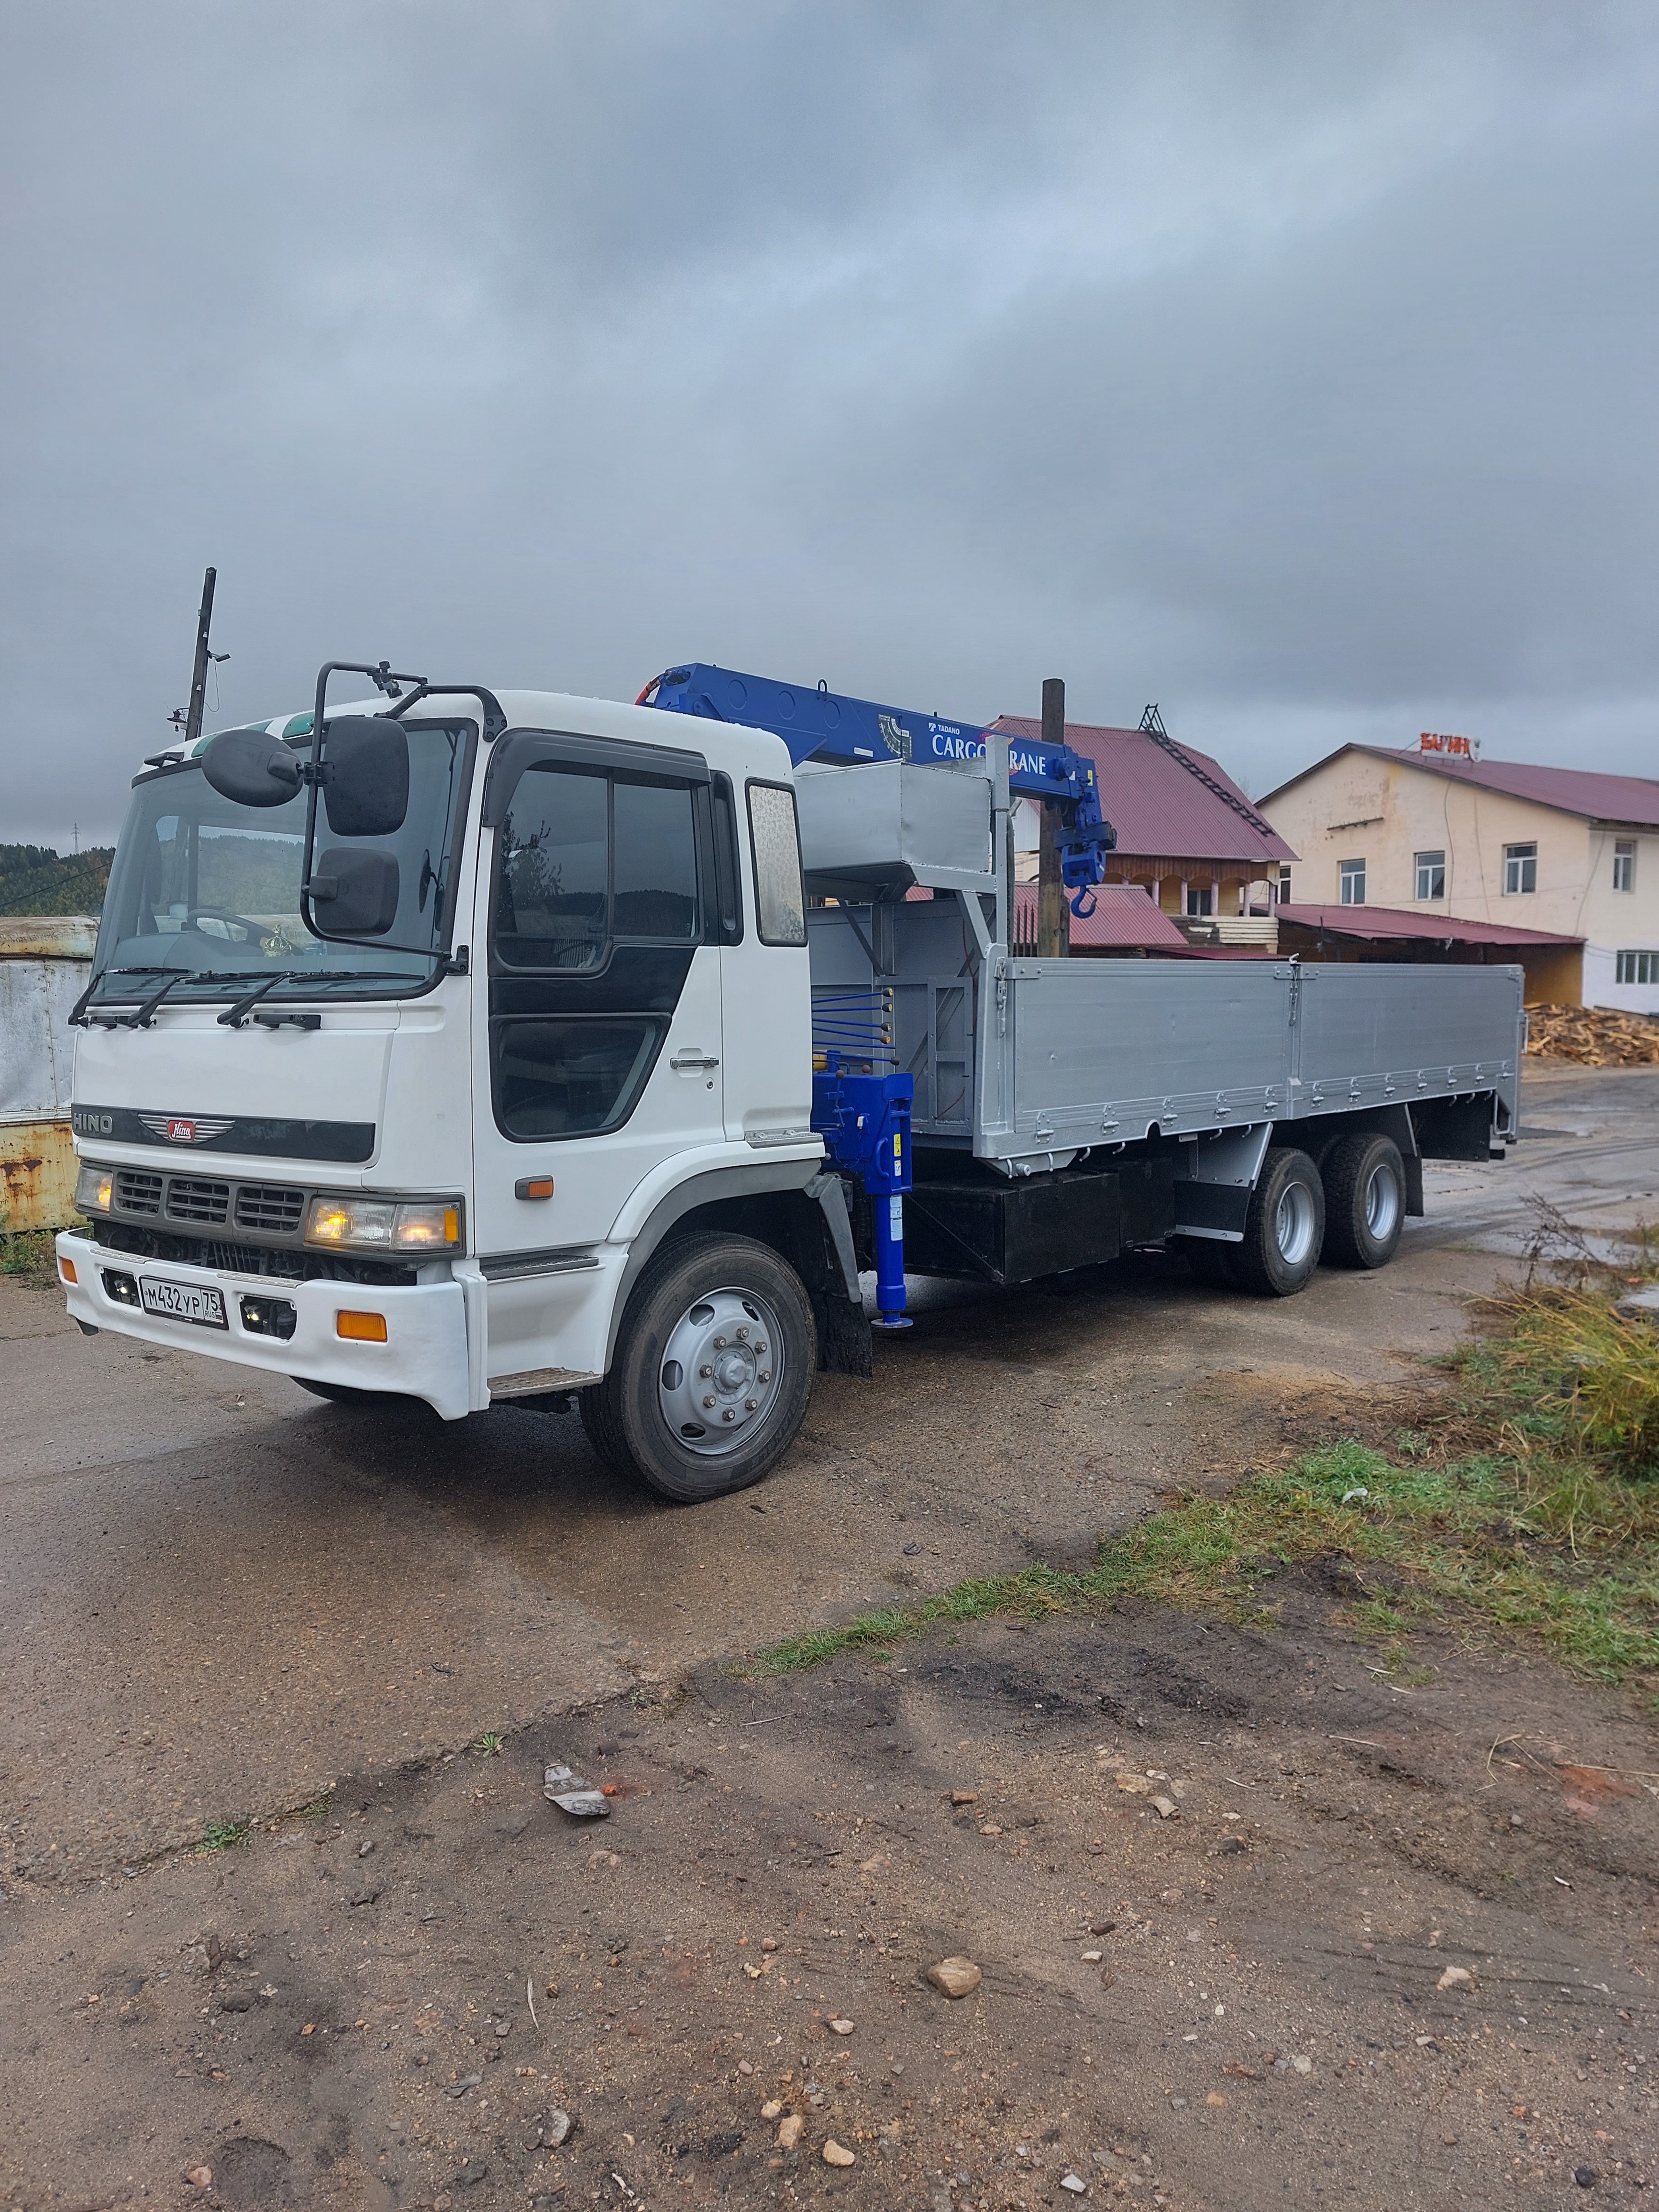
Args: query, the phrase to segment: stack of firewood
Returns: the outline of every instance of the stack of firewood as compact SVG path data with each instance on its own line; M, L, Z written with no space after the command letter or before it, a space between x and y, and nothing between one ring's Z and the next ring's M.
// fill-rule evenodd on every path
M1547 1005L1528 1007L1529 1054L1599 1067L1659 1063L1659 1018L1601 1008Z

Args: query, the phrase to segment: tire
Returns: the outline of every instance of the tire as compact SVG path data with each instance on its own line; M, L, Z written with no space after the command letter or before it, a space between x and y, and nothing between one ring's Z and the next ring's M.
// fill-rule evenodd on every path
M1226 1291L1238 1288L1236 1261L1239 1248L1236 1244L1214 1239L1188 1237L1178 1240L1181 1253L1187 1261L1195 1279L1206 1286Z
M588 1437L606 1463L630 1469L659 1493L678 1503L704 1502L746 1488L768 1474L794 1439L804 1417L817 1362L817 1335L810 1299L798 1275L772 1249L751 1238L715 1232L678 1239L653 1257L630 1297L609 1374L583 1396L582 1417Z
M1359 1132L1340 1139L1327 1153L1322 1167L1326 1207L1323 1258L1329 1266L1373 1270L1387 1265L1397 1250L1405 1219L1407 1186L1403 1160L1397 1145L1385 1134Z
M383 1403L391 1394L293 1376L292 1380L301 1389L316 1396L342 1405L363 1406Z
M593 1385L578 1393L579 1413L584 1432L595 1454L612 1473L629 1479L637 1473L621 1437L609 1416L603 1385Z
M1305 1287L1319 1263L1325 1231L1325 1194L1318 1169L1307 1153L1291 1147L1269 1149L1249 1207L1243 1242L1234 1249L1237 1286L1262 1297L1293 1296Z

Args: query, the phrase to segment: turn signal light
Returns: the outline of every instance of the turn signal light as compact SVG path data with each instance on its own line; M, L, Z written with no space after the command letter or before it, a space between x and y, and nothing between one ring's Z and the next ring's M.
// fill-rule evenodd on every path
M521 1200L550 1200L555 1194L555 1179L550 1176L539 1176L520 1179L515 1184L515 1196Z
M78 1285L78 1278L75 1262L65 1257L60 1257L58 1263L60 1274L63 1280L72 1285Z
M340 1338L359 1341L385 1343L387 1340L387 1326L384 1315L365 1311L341 1310L337 1315L337 1333Z

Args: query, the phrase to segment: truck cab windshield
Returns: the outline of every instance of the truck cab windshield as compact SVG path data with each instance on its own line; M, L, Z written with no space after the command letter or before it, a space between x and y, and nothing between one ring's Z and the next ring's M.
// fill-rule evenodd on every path
M171 971L179 976L165 994L169 1005L238 996L270 977L271 1000L324 988L346 996L406 995L434 981L443 957L461 830L457 814L471 726L465 723L409 723L410 797L404 826L391 837L365 842L365 848L390 854L398 863L398 904L388 927L370 935L322 939L307 927L301 913L306 817L305 792L276 808L245 809L211 789L196 761L139 779L118 847L98 939L92 1004L149 997ZM331 842L319 811L317 846Z

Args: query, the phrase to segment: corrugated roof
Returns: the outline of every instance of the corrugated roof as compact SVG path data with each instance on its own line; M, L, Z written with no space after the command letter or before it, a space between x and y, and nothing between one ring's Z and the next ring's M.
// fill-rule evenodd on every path
M1213 792L1143 731L1066 723L1065 743L1094 760L1098 769L1103 812L1118 832L1118 851L1126 856L1183 855L1194 859L1273 862L1298 857L1271 828L1259 828L1248 817L1260 813L1218 762L1188 746L1172 746L1231 793L1239 810ZM1040 720L1004 715L990 726L1030 741L1041 738Z
M1594 771L1488 760L1472 762L1453 756L1423 753L1412 748L1396 749L1356 744L1342 747L1272 792L1262 802L1264 806L1316 769L1352 750L1592 819L1659 827L1659 779L1609 775Z
M1074 949L1186 949L1186 940L1174 921L1154 905L1144 886L1108 884L1097 887L1095 911L1086 919L1071 915L1070 941ZM1036 935L1038 890L1036 884L1018 884L1015 888L1018 933L1024 942Z
M1422 911L1358 905L1308 905L1291 903L1277 907L1279 919L1332 935L1370 939L1427 940L1506 945L1577 946L1584 944L1583 938Z

